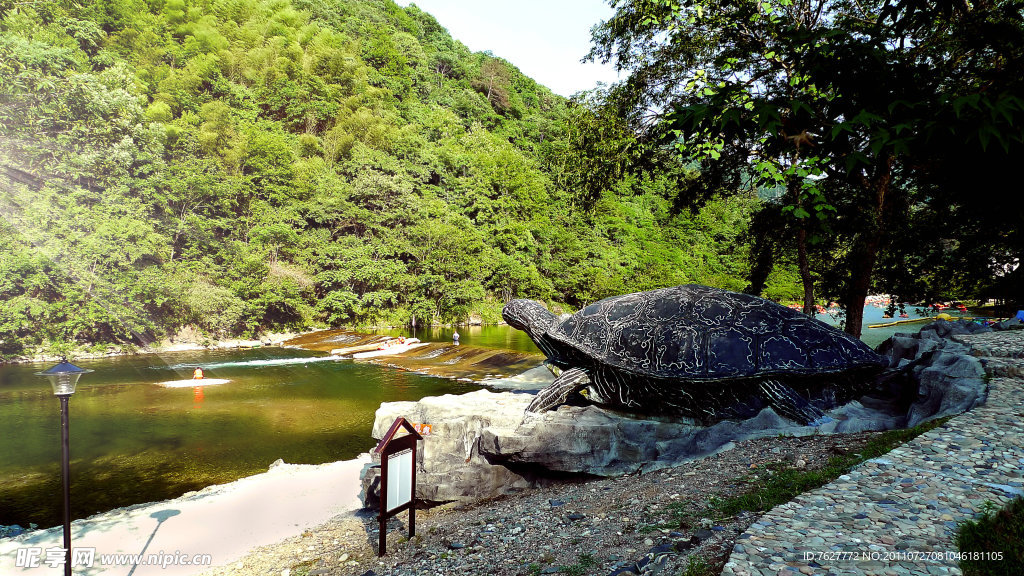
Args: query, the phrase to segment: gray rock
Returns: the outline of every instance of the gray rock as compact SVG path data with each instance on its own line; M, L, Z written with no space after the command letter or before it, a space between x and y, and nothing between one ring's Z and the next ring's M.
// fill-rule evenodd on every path
M1016 318L1010 318L997 323L992 327L998 330L1006 330L1014 328L1021 326L1021 321Z
M420 444L418 452L416 498L436 502L480 499L519 491L542 483L534 476L515 472L504 466L495 466L482 457L478 448L479 437L486 428L502 434L510 432L518 425L532 396L513 393L494 393L483 390L466 394L424 398L418 402L399 402L383 403L377 411L372 435L379 440L399 415L411 422L432 425L432 431ZM366 507L374 507L377 501L379 468L363 470L363 500Z
M947 377L952 378L983 378L985 375L985 370L978 358L967 355L960 355L952 362L944 367L944 371Z
M910 428L926 421L961 413L983 403L987 392L987 385L982 378L963 377L959 378L949 377L940 370L929 368L922 373L919 388L919 398L909 409L906 427Z
M558 410L539 414L530 413L514 431L503 435L492 429L483 430L479 444L480 452L491 462L514 466L540 466L548 470L604 476L617 476L642 470L646 472L674 465L730 447L733 441L785 432L810 434L815 428L797 426L767 408L754 418L738 422L724 421L705 427L662 419L623 415L595 406L561 406Z
M933 339L919 339L919 345L915 348L914 360L921 358L923 355L936 350L940 348L945 341L937 337Z
M836 419L834 423L830 423L822 426L821 431L828 433L857 433L867 431L889 430L901 427L906 419L902 415L867 407L858 401L853 401L828 413Z
M989 326L980 323L974 322L970 322L968 326L969 330L971 334L977 334L988 333L993 332L993 329Z
M910 368L917 383L917 398L908 409L905 427L912 427L925 421L966 411L984 401L987 388L984 382L985 368L979 359L971 355L971 347L967 344L949 339L954 336L990 332L989 328L970 321L949 321L939 320L923 327L920 333L915 335L898 334L878 348L891 357L890 365L901 368ZM912 366L908 361L912 350L915 358ZM918 341L915 349L914 340Z
M524 412L532 396L513 393L494 393L484 390L456 396L427 397L418 402L383 403L377 412L373 433L378 439L399 415L413 422L431 424L432 432L421 443L417 465L416 498L433 502L478 500L550 483L551 472L573 473L607 476L660 469L732 447L735 440L781 434L804 435L814 433L816 428L797 426L766 408L757 417L739 422L723 421L708 428L664 419L625 416L594 406L579 407L567 406L540 415ZM365 507L379 506L379 468L368 464L362 476Z
M895 336L886 341L889 343L888 349L881 350L881 352L886 354L896 361L907 359L912 360L918 358L918 350L922 340L918 338Z

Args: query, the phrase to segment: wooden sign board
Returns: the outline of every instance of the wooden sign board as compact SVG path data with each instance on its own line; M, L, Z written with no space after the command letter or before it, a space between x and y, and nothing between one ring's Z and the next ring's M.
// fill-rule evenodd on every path
M388 476L386 503L388 507L386 512L390 513L399 508L408 504L412 501L412 481L414 473L413 450L406 449L387 456Z
M415 505L416 459L417 441L422 439L420 433L404 418L398 417L372 452L379 456L381 462L380 509L378 516L379 526L379 538L378 555L383 556L386 551L386 524L388 519L405 510L409 509L409 538L415 537ZM407 434L400 436L396 435L403 429Z

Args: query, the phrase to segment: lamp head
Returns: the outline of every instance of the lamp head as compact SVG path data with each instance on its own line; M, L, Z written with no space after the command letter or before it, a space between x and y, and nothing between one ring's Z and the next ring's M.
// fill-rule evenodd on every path
M53 389L54 394L58 396L69 396L74 393L78 381L81 375L87 373L92 372L94 370L84 369L69 363L65 357L61 362L45 371L35 374L39 376L44 376L49 379Z

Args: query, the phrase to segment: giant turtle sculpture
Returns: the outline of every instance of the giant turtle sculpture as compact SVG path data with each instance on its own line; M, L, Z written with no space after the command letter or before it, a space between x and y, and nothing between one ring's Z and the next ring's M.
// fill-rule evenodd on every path
M875 375L889 364L886 359L858 340L822 322L762 298L699 285L686 285L607 298L590 305L573 315L558 317L533 300L511 300L501 314L508 324L527 333L547 357L550 364L562 370L553 383L541 391L528 407L529 412L546 412L570 400L576 392L584 391L589 401L624 411L692 418L706 425L724 419L748 419L769 405L779 414L804 425L821 422L826 410L863 394Z

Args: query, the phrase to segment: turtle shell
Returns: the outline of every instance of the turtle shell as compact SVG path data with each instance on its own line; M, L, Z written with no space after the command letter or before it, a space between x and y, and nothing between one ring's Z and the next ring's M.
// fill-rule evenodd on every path
M547 330L549 337L584 354L598 363L632 373L660 378L714 381L781 375L805 375L842 372L862 368L882 369L888 362L861 341L827 324L762 298L699 285L685 285L607 298L588 306Z

